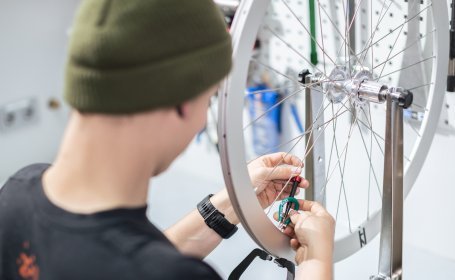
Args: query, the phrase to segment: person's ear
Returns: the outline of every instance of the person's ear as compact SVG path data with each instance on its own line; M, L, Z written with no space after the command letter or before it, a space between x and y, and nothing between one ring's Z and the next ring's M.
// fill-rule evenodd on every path
M183 118L187 118L189 114L189 107L190 107L188 102L187 102L180 104L175 107L176 112L179 117L183 119Z
M182 105L177 105L176 108L175 107L177 113L180 118L183 118L184 117L183 112L183 110Z

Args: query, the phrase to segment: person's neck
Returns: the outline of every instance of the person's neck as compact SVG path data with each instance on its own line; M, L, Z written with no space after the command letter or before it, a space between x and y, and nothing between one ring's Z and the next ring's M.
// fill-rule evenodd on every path
M141 141L134 142L131 136L132 132L128 125L124 126L113 123L107 125L103 122L96 121L82 124L79 117L72 116L59 153L54 163L44 174L43 181L44 190L49 199L59 207L72 212L86 214L117 208L128 208L146 206L149 179L154 169L153 152L145 150L140 146ZM148 151L151 154L145 155Z

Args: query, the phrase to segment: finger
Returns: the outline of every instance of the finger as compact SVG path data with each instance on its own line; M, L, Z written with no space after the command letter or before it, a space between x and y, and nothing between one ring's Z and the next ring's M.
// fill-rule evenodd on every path
M296 211L292 209L289 212L289 218L291 219L291 223L293 224L297 224L297 223L300 218L300 214Z
M291 237L295 235L294 230L294 225L291 221L286 227L284 233L288 233L286 232L288 231L292 231ZM278 222L279 220L278 212L274 212L273 216L274 220ZM289 227L289 230L288 229Z
M296 224L297 224L299 220L307 218L307 217L311 216L311 212L302 211L300 212L294 211L296 210L291 209L289 212L289 218L291 219L291 223L295 225Z
M301 159L298 157L288 153L282 152L277 152L279 153L275 153L267 155L266 156L270 163L274 166L282 164L289 164L295 166L303 167L303 163Z
M300 246L300 244L298 240L294 238L293 237L290 241L290 245L292 249L297 250Z
M283 179L275 179L272 181L276 184L283 186L288 182L289 178L288 176L287 178ZM298 186L300 188L306 188L310 185L307 179L302 178L302 180ZM291 174L294 175L294 176L299 174ZM290 184L291 183L288 183L288 187Z
M320 203L313 201L298 199L299 205L299 209L304 211L308 211L315 214L328 214L328 212L326 210Z
M306 251L305 247L301 246L299 247L298 247L296 251L295 260L298 265L304 261L305 259Z
M294 176L298 176L302 171L301 167L297 167L289 165L281 165L279 166L266 168L266 172L271 175L269 175L269 179L272 180L286 180L286 182L290 178Z
M273 215L274 220L278 221L280 220L278 220L279 218L278 212L274 212Z
M309 181L304 178L302 178L302 180L299 185L300 188L305 188L309 187L310 183L309 185Z
M284 229L283 233L288 236L292 238L293 237L295 237L295 233L293 228L288 226Z

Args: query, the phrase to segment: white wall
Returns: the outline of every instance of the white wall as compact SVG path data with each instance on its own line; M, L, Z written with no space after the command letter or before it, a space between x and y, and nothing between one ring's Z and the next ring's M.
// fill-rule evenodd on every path
M0 0L0 107L26 99L35 99L37 103L36 119L33 123L11 130L0 129L0 182L19 168L31 162L52 160L59 142L62 131L67 119L68 110L64 106L54 111L47 105L52 98L62 103L64 66L68 32L78 0L48 0L32 1Z

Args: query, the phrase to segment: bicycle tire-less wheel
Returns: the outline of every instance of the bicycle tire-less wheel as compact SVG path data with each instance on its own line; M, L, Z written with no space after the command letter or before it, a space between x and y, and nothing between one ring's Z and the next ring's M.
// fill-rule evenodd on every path
M380 230L380 223L385 125L385 105L374 103L358 97L349 86L367 80L390 87L402 87L414 93L414 102L411 108L405 111L405 161L404 188L405 196L409 193L420 171L435 133L444 96L448 54L448 26L446 1L433 0L381 1L354 0L348 1L308 1L290 0L243 0L238 8L232 28L234 69L220 88L220 119L219 126L220 152L226 185L237 214L245 229L256 243L272 255L293 261L294 255L287 237L282 234L268 214L275 211L276 204L269 209L262 209L251 184L247 166L248 162L266 153L279 151L296 155L305 162L313 147L323 147L323 156L318 159L319 164L314 168L322 168L324 176L323 197L319 199L337 220L334 260L339 261L362 249ZM281 136L279 144L274 143L261 151L254 150L252 137L261 129L261 122L277 107L281 107ZM244 90L259 80L266 83L268 87L249 91L248 95L259 96L271 92L280 93L281 99L268 109L251 114L252 107L258 109L258 104L249 104ZM311 87L313 94L319 92L322 97L315 119L305 124L306 130L302 132L297 123L305 121L305 109L311 108L304 101L305 89ZM317 85L300 83L297 73L304 69L308 69L320 79ZM314 145L309 143L306 136L313 134Z

